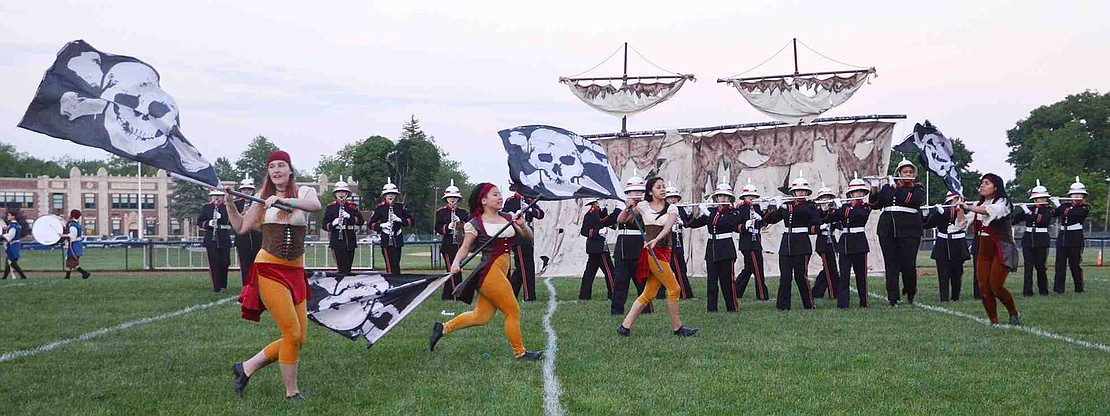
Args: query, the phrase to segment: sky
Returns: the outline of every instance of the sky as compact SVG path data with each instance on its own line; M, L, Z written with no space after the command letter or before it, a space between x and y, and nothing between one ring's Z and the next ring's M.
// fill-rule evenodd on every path
M347 144L375 134L397 139L403 123L415 114L425 131L476 181L506 182L506 164L496 131L518 125L550 124L583 134L619 131L620 119L586 107L557 79L593 68L627 41L651 63L630 54L630 74L661 74L654 66L699 77L669 101L629 120L629 130L684 128L768 121L730 88L714 80L749 70L772 55L793 38L843 63L877 68L878 76L847 102L824 115L907 114L895 129L895 141L911 132L913 123L929 119L948 136L961 138L975 154L971 169L1014 177L1006 158L1005 132L1034 109L1086 90L1109 91L1110 55L1109 2L1044 2L940 1L927 3L734 1L704 2L453 2L408 0L380 2L191 1L183 2L5 2L0 5L0 98L0 140L37 157L106 158L107 153L16 128L46 68L66 41L83 39L101 51L141 58L161 72L161 86L178 102L182 132L210 161L223 156L234 161L253 137L262 134L293 155L294 167L311 171L321 156L333 154ZM799 47L801 72L851 69ZM790 73L793 65L788 50L748 75ZM586 76L620 75L619 55Z

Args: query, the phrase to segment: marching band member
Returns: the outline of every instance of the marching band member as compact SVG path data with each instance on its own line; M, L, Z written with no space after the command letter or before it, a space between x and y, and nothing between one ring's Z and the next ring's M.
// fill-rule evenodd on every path
M84 229L78 220L82 215L81 211L74 209L69 212L69 215L66 234L61 234L62 239L67 240L66 261L66 270L65 279L69 279L73 270L76 270L81 273L82 279L87 279L92 275L80 267L80 259L83 255Z
M936 237L930 257L936 262L939 291L939 298L940 302L958 301L962 290L962 277L964 269L964 263L971 257L968 248L965 232L968 222L963 210L959 209L959 204L963 202L963 198L955 192L949 192L945 198L944 205L952 205L948 208L938 205L934 210L930 210L928 216L924 221L923 228L936 228Z
M429 350L434 351L436 345L443 335L465 328L486 325L498 310L505 316L504 329L514 355L517 359L533 361L540 359L544 351L527 351L524 346L519 323L520 309L508 278L509 266L509 248L517 238L532 239L533 233L526 223L523 214L513 216L500 212L502 197L497 187L491 183L481 183L474 188L468 200L470 210L473 215L464 225L464 239L449 271L453 274L462 274L461 260L467 256L470 250L478 249L483 243L490 242L483 249L479 264L464 283L454 294L458 300L470 303L476 291L478 300L474 310L463 313L445 323L436 322L433 326L429 340ZM499 237L493 237L506 223L513 223Z
M534 240L530 239L518 238L514 243L512 249L515 262L510 279L515 295L519 294L522 288L524 292L523 301L536 301L535 282L535 275ZM526 198L519 193L515 193L505 200L502 212L514 215L522 210L532 202L534 198ZM524 213L524 219L530 229L534 229L533 224L534 220L543 219L545 214L538 204L532 204L528 211Z
M1055 214L1055 210L1048 206L1050 196L1046 188L1040 184L1040 180L1038 178L1037 185L1030 190L1030 199L1033 203L1020 205L1020 209L1014 211L1014 223L1024 221L1025 228L1022 237L1022 249L1024 261L1024 277L1023 296L1033 296L1033 273L1035 269L1037 275L1036 284L1040 295L1049 295L1047 280L1047 258L1050 245L1048 229Z
M403 227L415 225L414 219L405 208L403 203L395 201L398 194L398 188L388 177L386 182L381 191L382 202L376 206L370 220L370 228L379 232L382 254L386 264L386 274L397 275L401 273L400 263L401 259L401 252L404 242L402 231Z
M339 274L346 275L352 274L353 261L357 247L357 241L356 228L362 226L365 221L357 205L347 200L351 194L348 183L341 178L333 186L333 194L336 199L326 207L323 222L323 228L329 232L329 246L332 250Z
M770 224L784 222L784 229L779 250L780 282L777 297L777 310L788 312L791 308L791 296L790 284L792 279L799 290L804 309L814 309L814 303L811 288L806 273L812 248L809 236L820 224L821 217L815 204L807 199L812 192L806 179L800 176L791 182L788 191L796 199L783 203L781 197L775 197L772 204L773 208L765 214L765 220Z
M683 247L683 229L690 220L690 215L680 207L678 209L678 218L672 228L671 235L671 243L672 253L670 265L672 270L675 274L681 288L680 299L690 299L694 298L688 274L688 270ZM681 200L681 195L678 189L672 186L666 186L666 200L669 205L677 205ZM659 295L665 295L664 291L660 291Z
M2 279L7 279L13 268L22 280L27 278L17 261L21 258L21 239L24 235L24 230L25 222L18 210L10 209L6 212L4 219L6 223L2 237L7 246L5 250L6 258L3 275Z
M815 243L815 251L821 258L822 268L815 280L813 287L813 298L821 298L827 290L829 299L838 298L838 307L844 308L848 307L847 287L842 287L837 284L840 280L836 251L837 242L833 232L838 226L838 220L835 215L836 207L833 200L837 195L830 188L822 184L816 195L816 201L821 219L821 223ZM838 293L842 290L846 292L842 296Z
M843 231L838 246L840 254L840 265L841 277L844 292L849 291L849 276L854 272L860 307L866 309L869 305L869 301L867 281L867 256L869 252L869 244L867 238L866 227L871 211L871 206L866 200L869 190L866 182L856 176L849 184L846 195L851 200L837 208L836 217L840 222Z
M737 228L743 221L732 206L735 201L731 186L727 183L719 183L711 196L718 205L714 207L700 206L694 217L689 221L689 229L707 227L708 235L704 256L706 264L707 280L707 312L718 312L718 289L724 296L724 301L727 312L736 312L738 307L736 298L737 292L735 286L735 263L738 252L733 240Z
M738 248L743 259L743 268L737 277L736 287L738 298L742 298L750 280L754 275L755 281L754 291L757 300L770 300L764 274L764 262L760 231L766 224L763 219L763 210L752 201L760 197L757 187L748 178L748 184L741 189L740 196L741 200L735 207L740 223L738 227L739 235Z
M882 209L877 232L884 260L887 297L891 307L897 307L901 295L898 279L900 274L910 304L912 304L917 291L916 258L923 233L921 213L919 209L925 198L925 191L922 185L914 181L916 174L916 167L904 157L895 170L896 177L888 177L889 182L878 189L877 185L872 184L872 192L869 196L873 208Z
M1083 270L1081 264L1084 241L1083 223L1089 214L1090 206L1086 203L1085 198L1088 193L1084 184L1079 181L1080 177L1076 176L1076 182L1069 187L1068 196L1072 200L1062 203L1060 198L1051 198L1052 203L1056 206L1055 215L1060 220L1060 231L1057 237L1055 271L1054 291L1059 294L1065 293L1066 270L1070 269L1074 283L1074 289L1076 293L1084 293Z
M579 299L588 300L592 298L592 291L593 281L599 268L605 279L607 298L611 300L615 282L614 267L609 252L606 241L607 228L616 223L616 215L611 215L606 208L601 208L599 199L594 198L586 201L588 209L583 218L580 234L586 238L586 251L588 258L582 277L579 294Z
M230 263L231 243L231 226L229 220L227 207L224 201L225 193L218 189L213 189L209 192L210 202L202 206L197 220L197 224L203 234L203 244L206 249L208 265L208 269L214 292L219 293L227 288L227 276Z
M297 187L289 154L278 149L267 157L267 175L262 187L260 197L266 200L265 204L252 204L244 216L234 209L230 211L229 220L236 232L241 234L260 227L262 234L262 245L239 297L242 319L258 322L263 311L268 310L282 337L272 342L246 361L233 364L232 369L235 376L234 391L241 396L252 376L268 365L278 361L287 400L304 400L304 396L300 393L297 380L299 357L307 336L307 302L309 295L304 266L305 239L308 231L309 213L319 211L321 207L316 190L310 187ZM292 207L292 212L284 212L273 206L277 203ZM229 204L233 203L229 194L224 200Z
M630 216L625 217L626 221L622 222L618 217L623 210L616 208L609 215L616 219L617 236L613 256L616 274L610 311L611 315L624 315L630 282L635 283L639 294L643 289L643 283L634 279L644 243L644 238L634 218ZM644 198L645 186L643 179L635 172L626 182L624 192L627 197L625 205L630 205ZM649 304L648 311L652 310Z
M234 242L240 266L241 278L241 284L246 285L250 267L252 266L258 252L261 248L261 231L253 229L244 234L235 234ZM248 194L255 194L255 187L253 179L245 176L238 186L238 191ZM253 203L249 200L245 198L237 197L234 202L235 209L241 214L246 212Z
M1012 208L1001 178L993 173L983 175L979 189L980 197L979 202L971 207L960 201L960 208L971 211L974 215L972 219L976 236L979 241L978 269L979 273L978 278L983 305L992 324L999 324L996 301L1001 301L1009 314L1008 325L1020 325L1020 315L1017 310L1012 294L1005 287L1005 281L1009 272L1016 270L1018 253L1013 237L1011 214Z
M452 178L450 185L445 189L442 197L447 204L437 210L435 218L435 231L442 236L440 247L440 251L444 261L445 267L448 271L456 256L463 238L463 232L461 228L470 218L469 212L465 209L458 206L462 198L459 188L455 186ZM461 282L462 276L454 273L444 285L441 296L442 300L454 300L453 291Z
M678 336L687 337L695 335L698 329L683 326L679 314L679 298L681 289L668 263L671 255L669 234L678 217L678 208L665 202L666 190L662 178L655 177L648 180L646 185L647 193L642 201L636 202L630 199L627 203L626 209L619 215L618 222L624 223L631 217L638 216L645 229L646 241L642 247L636 281L646 281L645 288L637 299L617 330L618 334L625 337L630 336L632 327L638 317L650 304L662 285L666 290L666 300L673 333ZM653 252L658 261L652 260Z

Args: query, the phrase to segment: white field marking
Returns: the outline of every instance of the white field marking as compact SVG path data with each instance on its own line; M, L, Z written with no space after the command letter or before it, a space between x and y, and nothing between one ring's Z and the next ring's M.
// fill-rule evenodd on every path
M26 357L53 350L69 344L83 342L93 338L117 331L191 313L200 310L227 303L237 299L236 297L231 297L204 304L195 305L180 310L156 316L123 323L112 327L104 328L81 335L77 337L62 340L31 349L10 352L0 355L0 362L8 361Z
M547 343L544 355L543 371L545 395L544 400L544 416L560 416L566 413L560 401L560 397L562 392L560 383L555 374L555 362L557 350L557 336L552 324L552 318L558 306L556 291L552 282L552 276L544 279L545 285L549 291L549 298L546 313L542 321L543 327L547 335Z
M997 325L992 325L988 319L984 319L979 317L941 307L924 304L920 302L914 302L913 306L919 308L930 311L952 315L969 319L984 325L999 329L1020 331L1046 338L1058 340L1062 341L1083 347L1110 353L1110 346L1102 344L1076 339L1044 330L1034 327L1025 326ZM877 299L886 300L886 297L872 292L867 292L868 296ZM849 288L853 293L860 293L854 288Z
M8 284L0 285L0 289L15 287L26 286L30 283L14 283L12 284Z

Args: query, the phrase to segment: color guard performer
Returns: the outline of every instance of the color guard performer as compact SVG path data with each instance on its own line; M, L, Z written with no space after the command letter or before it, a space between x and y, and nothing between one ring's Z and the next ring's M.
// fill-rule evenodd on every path
M694 296L688 274L688 270L683 247L683 230L690 221L690 214L685 211L682 207L678 207L678 218L672 228L671 235L671 244L672 254L670 264L671 268L675 275L681 288L680 299L692 299ZM665 188L666 190L666 200L669 205L677 205L681 200L681 195L676 187L669 186ZM665 297L665 291L661 290L659 294Z
M689 229L707 227L708 235L704 257L706 262L707 282L707 312L718 312L718 293L723 294L727 312L737 312L737 296L734 279L736 278L735 265L737 250L733 240L735 233L743 222L737 211L732 206L735 201L731 186L727 183L718 183L711 198L719 205L709 208L707 204L701 205L689 224Z
M879 188L873 183L869 201L875 209L883 209L879 219L877 232L884 260L888 303L893 307L897 306L901 296L898 279L900 274L910 304L912 304L917 291L916 259L923 233L923 223L920 208L925 199L925 191L922 184L915 182L916 168L911 162L903 158L894 171L897 177L888 177L888 183Z
M777 310L788 312L791 308L791 294L790 285L792 279L799 290L804 309L813 309L814 305L811 288L806 273L812 249L809 234L815 233L821 221L821 217L815 204L807 199L812 192L807 180L800 176L790 183L789 191L794 200L783 203L781 197L775 197L772 204L773 208L765 214L765 220L771 224L783 222L784 228L779 250L780 283L777 296Z
M398 194L398 188L388 177L386 182L381 191L382 202L376 206L370 220L370 229L379 232L380 242L383 257L386 263L386 274L397 275L401 273L400 263L401 259L401 251L404 244L402 228L414 225L414 219L405 208L403 203L395 201Z
M837 292L843 288L835 283L840 281L836 251L837 242L834 233L839 227L839 221L836 215L836 207L833 200L836 196L832 189L822 184L816 195L816 201L821 219L818 235L815 241L815 251L821 257L822 269L817 276L813 288L813 298L820 298L827 292L830 299L835 297L839 298ZM838 306L842 308L848 308L847 293L844 293L843 302L838 302Z
M1088 193L1084 184L1079 181L1080 177L1076 176L1076 182L1069 187L1069 201L1064 202L1059 198L1051 198L1052 203L1056 206L1055 216L1059 218L1060 230L1057 238L1056 253L1054 291L1060 295L1065 292L1066 275L1069 267L1073 278L1075 293L1084 293L1083 270L1081 264L1084 241L1083 223L1089 214L1090 206L1086 203L1085 198Z
M246 285L250 268L253 264L258 252L261 248L262 231L255 229L251 229L245 233L235 235L235 246L240 266L242 284ZM255 187L253 179L245 177L241 181L237 190L247 194L255 194ZM245 213L251 206L253 202L245 198L237 197L234 202L234 206L240 214Z
M977 205L969 206L961 202L959 207L973 212L972 220L981 251L978 256L978 282L982 296L982 302L991 324L999 323L997 312L997 302L1003 303L1009 315L1008 325L1020 325L1021 321L1013 296L1004 285L1009 272L1016 270L1018 252L1013 236L1011 212L1012 208L1002 180L997 174L989 173L983 175L979 189L980 197Z
M968 248L965 231L968 225L968 221L963 210L959 208L959 204L963 202L962 196L950 191L945 198L944 205L951 205L947 207L939 205L933 209L929 210L928 215L924 222L923 228L936 228L936 237L930 257L936 262L939 291L939 298L940 302L958 301L962 290L962 277L964 269L964 263L971 257Z
M435 232L441 235L440 253L444 260L445 268L449 271L458 251L463 239L463 231L460 227L471 219L467 209L459 207L459 203L462 198L459 188L455 186L452 178L450 185L445 189L442 198L447 204L436 211L435 222ZM452 293L462 280L462 275L452 275L444 285L441 295L441 300L454 300Z
M1014 212L1014 223L1024 221L1025 228L1022 237L1022 249L1024 261L1024 277L1023 296L1029 297L1034 295L1033 286L1033 274L1035 269L1037 276L1036 285L1040 295L1049 295L1046 266L1050 239L1048 230L1056 211L1048 206L1050 195L1045 187L1041 185L1038 178L1036 186L1031 189L1030 194L1031 203L1021 205Z
M613 315L624 315L630 282L635 282L639 294L643 289L643 284L634 280L644 242L643 235L632 217L628 217L628 222L617 221L615 225L618 234L616 240L613 256L616 274L610 312ZM624 192L627 197L627 201L642 201L645 191L644 179L635 173L626 181ZM622 211L620 208L616 208L609 215L617 218ZM648 311L652 309L649 304Z
M524 292L523 301L536 301L535 282L535 272L534 245L533 239L527 239L520 237L514 241L512 249L515 262L510 279L515 295L519 295L522 288ZM502 212L514 215L532 202L533 198L525 198L521 194L515 193L505 200ZM530 229L534 229L533 220L543 219L545 214L538 204L533 204L524 215L525 222Z
M586 251L588 258L582 277L579 295L579 300L588 300L592 298L592 291L593 281L599 268L604 276L607 298L611 300L615 281L614 267L609 252L606 241L607 229L616 222L616 216L609 213L608 209L600 207L600 199L593 198L586 201L587 211L584 216L579 234L586 238Z
M225 193L217 189L213 189L209 192L210 202L202 206L197 221L197 225L203 234L202 241L206 249L208 264L208 268L214 292L219 293L227 288L227 275L230 264L231 242L231 232L232 228L229 220L227 208L224 199Z
M25 274L19 265L18 262L21 257L21 240L24 235L24 229L25 223L19 211L14 209L9 209L6 213L4 217L6 224L2 235L3 241L6 245L5 251L6 257L2 279L7 279L13 268L22 280L27 278Z
M366 223L357 205L348 200L351 194L348 183L341 178L334 184L333 193L336 199L326 207L323 222L323 228L329 232L329 248L332 250L339 274L346 275L352 274L352 268L356 250L358 245L357 240L356 229Z
M871 211L871 207L867 200L869 189L865 181L856 176L849 184L846 195L849 200L838 208L836 216L842 227L842 233L838 246L840 254L840 269L843 286L845 292L849 291L849 276L854 272L860 307L866 309L869 305L869 301L867 281L867 258L869 251L869 244L867 238L866 227ZM838 300L838 307L841 306Z
M740 201L735 208L740 221L738 247L744 263L743 268L737 278L737 297L742 298L750 280L754 275L755 281L754 291L757 300L769 300L768 290L765 279L763 249L761 242L761 230L766 224L763 218L763 210L753 201L760 197L757 187L748 178L748 184L741 189Z

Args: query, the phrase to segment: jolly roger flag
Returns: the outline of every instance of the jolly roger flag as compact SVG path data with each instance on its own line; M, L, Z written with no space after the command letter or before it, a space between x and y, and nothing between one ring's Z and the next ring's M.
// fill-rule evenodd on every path
M928 169L943 179L946 186L949 191L962 195L963 188L953 158L953 147L951 141L944 136L936 127L927 120L923 124L919 123L915 125L913 133L906 137L902 143L893 147L893 149L903 153L917 153L921 164L925 165Z
M46 72L19 126L26 129L87 146L99 148L120 156L217 186L219 182L215 170L185 138L180 130L178 107L174 99L160 88L160 76L153 67L136 58L99 52L81 39L68 43L58 54L56 60Z
M604 150L597 144L587 140L570 131L556 127L540 125L529 125L503 130L499 133L508 156L510 179L519 192L524 196L546 200L559 200L596 197L623 200L623 193L618 192L618 187L621 183L613 169Z
M316 272L308 280L310 296L307 306L308 317L316 323L353 340L363 336L371 347L383 336L443 284L448 275L428 276L384 276L376 272L345 276Z

